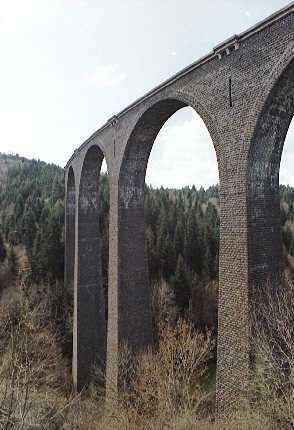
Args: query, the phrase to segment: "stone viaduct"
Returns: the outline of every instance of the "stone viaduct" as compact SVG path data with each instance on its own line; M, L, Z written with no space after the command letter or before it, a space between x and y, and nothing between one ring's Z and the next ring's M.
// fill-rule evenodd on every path
M268 278L276 278L283 268L279 200L279 166L284 140L294 112L294 1L287 6L243 33L234 36L215 47L212 52L181 71L114 116L75 151L65 167L66 191L66 253L65 276L67 288L74 289L73 376L75 386L79 391L90 378L91 366L97 359L107 364L108 391L116 387L119 375L118 356L120 347L125 340L135 353L148 346L152 339L144 212L144 193L145 173L151 148L158 132L170 116L183 107L190 106L201 116L212 138L218 163L220 183L220 235L219 310L217 378L217 402L220 409L230 405L240 389L246 382L250 366L250 337L249 310L255 287ZM98 184L101 164L104 157L107 163L110 185L108 329L106 327L101 277Z

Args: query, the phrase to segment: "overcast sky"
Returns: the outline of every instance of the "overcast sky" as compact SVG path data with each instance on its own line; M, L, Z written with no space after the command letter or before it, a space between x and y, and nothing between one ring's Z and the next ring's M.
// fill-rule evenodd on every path
M211 52L212 48L234 34L240 33L289 3L287 0L21 0L0 0L0 151L16 153L64 166L76 148L112 116L157 85L201 57ZM166 124L159 135L151 153L147 174L147 182L155 186L180 187L193 184L206 187L218 181L215 153L208 133L202 121L191 108L186 108L173 116ZM294 185L294 130L293 123L288 134L283 155L280 182Z

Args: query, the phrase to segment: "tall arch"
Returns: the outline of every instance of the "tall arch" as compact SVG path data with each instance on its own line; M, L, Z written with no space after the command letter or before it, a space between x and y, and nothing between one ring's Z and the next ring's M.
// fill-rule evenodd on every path
M145 177L148 160L155 139L159 131L167 120L178 110L188 106L188 102L175 98L167 98L154 104L143 113L136 124L128 140L120 171L118 198L118 217L119 221L118 236L118 252L119 256L118 271L118 342L126 341L133 351L137 351L148 346L152 341L152 333L149 284L146 239L144 207L145 187ZM205 124L207 118L203 117Z
M248 259L249 281L251 292L255 285L259 285L270 279L274 281L279 278L283 269L280 211L279 186L279 172L281 156L286 135L294 113L294 59L292 58L275 81L261 110L251 143L249 155L247 175L248 217Z
M78 216L77 276L75 287L75 303L73 349L73 378L76 389L81 390L90 380L93 364L97 363L104 368L106 361L106 330L101 263L99 218L99 181L101 166L104 156L98 146L92 146L88 150L84 158L79 185Z
M75 191L76 193L75 184L75 177L74 172L72 167L70 167L67 175L66 192L65 217L65 274L64 272L65 280L65 286L68 293L70 294L73 292L74 284L74 271L75 249L75 212L76 204Z

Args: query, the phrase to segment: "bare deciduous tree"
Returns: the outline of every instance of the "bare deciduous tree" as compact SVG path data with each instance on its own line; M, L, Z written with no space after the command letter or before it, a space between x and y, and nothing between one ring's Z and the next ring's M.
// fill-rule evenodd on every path
M266 414L270 414L272 418L287 425L294 419L294 306L294 291L293 272L286 270L284 281L278 284L274 284L269 282L257 290L255 300L254 307L252 311L252 325L255 335L253 339L255 355L255 364L252 377L251 394L260 406L264 408Z

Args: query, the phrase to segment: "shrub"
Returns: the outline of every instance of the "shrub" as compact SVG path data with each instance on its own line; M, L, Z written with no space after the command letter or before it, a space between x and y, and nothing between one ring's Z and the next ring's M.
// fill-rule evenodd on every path
M20 287L10 287L3 292L0 308L0 424L4 429L15 428L39 428L54 429L61 428L61 424L64 420L70 379L67 363L61 354L59 342L52 323L48 323L47 309L40 299L38 304L31 301Z
M268 417L275 423L277 428L287 428L293 419L294 403L294 314L293 310L294 296L294 292L293 273L287 269L284 281L279 284L268 282L256 291L256 298L252 314L252 325L255 335L253 339L253 343L255 356L255 365L252 372L251 381L248 388L250 397L255 405Z
M152 422L156 429L160 424L169 422L188 408L200 413L203 400L208 396L201 389L200 381L206 369L206 364L210 357L215 343L209 331L205 334L196 331L191 323L179 319L173 327L165 323L160 323L159 334L159 345L156 351L150 350L133 359L127 347L123 349L121 360L124 369L125 381L122 385L119 399L120 407L118 420L122 423L122 416L126 428L132 428L136 429L150 428Z

